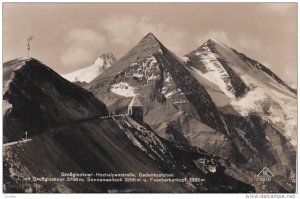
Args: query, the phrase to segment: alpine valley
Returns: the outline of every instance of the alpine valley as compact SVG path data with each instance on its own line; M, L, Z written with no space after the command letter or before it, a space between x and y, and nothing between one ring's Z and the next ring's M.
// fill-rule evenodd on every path
M162 44L153 34L149 33L121 58L117 60L111 53L103 54L92 65L62 76L34 58L18 58L3 64L3 130L4 142L3 151L4 193L27 192L72 192L77 193L96 192L135 192L176 193L180 192L241 193L295 193L296 189L295 177L296 173L297 121L297 90L291 87L265 66L221 42L210 39L199 47L180 58ZM96 173L109 173L113 174L130 173L137 176L141 173L148 174L172 174L173 178L186 180L172 182L167 180L146 182L142 181L129 182L125 180L118 182L81 181L77 182L48 180L32 180L33 176L39 179L43 177L60 178L62 173L81 173L92 174L93 178ZM129 110L129 105L142 107L142 116L138 120ZM265 170L265 176L259 175Z

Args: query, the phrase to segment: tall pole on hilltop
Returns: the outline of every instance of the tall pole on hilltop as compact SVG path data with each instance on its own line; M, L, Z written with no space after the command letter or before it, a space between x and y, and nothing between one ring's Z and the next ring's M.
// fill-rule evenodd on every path
M29 58L30 49L30 45L28 40L28 43L27 54L27 58Z

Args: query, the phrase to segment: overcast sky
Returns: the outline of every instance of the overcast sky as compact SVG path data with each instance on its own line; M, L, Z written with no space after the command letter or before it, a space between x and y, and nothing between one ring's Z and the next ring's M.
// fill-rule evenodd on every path
M111 51L118 59L129 50L145 35L149 32L154 33L159 40L168 48L180 56L185 54L196 48L210 38L223 42L230 46L267 66L286 81L291 82L297 82L297 3L286 4L280 3L241 3L237 4L223 3L201 3L179 4L171 3L113 4L23 4L5 3L3 10L3 60L7 61L18 57L26 56L27 40L30 36L34 37L31 41L31 56L41 61L59 73L64 74L89 65L103 53Z

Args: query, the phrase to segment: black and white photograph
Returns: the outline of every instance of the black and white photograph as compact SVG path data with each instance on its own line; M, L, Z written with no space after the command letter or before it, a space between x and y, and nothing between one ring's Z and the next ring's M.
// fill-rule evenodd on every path
M298 2L260 2L237 3L223 2L207 3L201 2L127 2L61 3L43 2L2 2L2 129L2 194L36 194L42 193L54 195L104 193L118 194L141 193L178 193L208 194L254 194L252 198L259 198L260 194L281 194L287 198L294 198L297 193L297 126L298 18Z

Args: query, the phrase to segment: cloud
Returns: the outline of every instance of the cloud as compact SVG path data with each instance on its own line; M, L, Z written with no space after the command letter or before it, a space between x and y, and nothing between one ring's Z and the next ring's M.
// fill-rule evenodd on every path
M93 62L95 58L106 51L108 47L112 48L119 45L118 48L124 50L124 53L131 48L148 33L151 32L163 43L171 50L180 55L184 53L182 47L185 42L185 33L177 28L170 27L163 23L155 23L148 17L137 18L130 15L118 15L114 16L109 16L101 19L95 29L73 29L66 33L63 40L66 47L61 52L60 60L64 68L74 69L85 66L89 63Z
M197 39L197 43L201 45L202 44L209 39L213 39L218 41L221 42L222 42L228 45L231 45L231 42L227 35L224 31L220 30L215 30L217 31L211 31L207 33L204 37L205 38L199 38Z
M210 31L203 36L196 38L196 43L197 41L198 45L201 45L209 39L213 39L217 41L225 44L229 46L229 47L247 49L257 49L261 47L261 44L259 40L258 39L249 37L247 34L241 33L239 34L233 39L230 38L225 31L221 30L214 30Z
M280 77L288 83L288 85L292 86L292 88L296 88L298 87L297 84L297 72L296 72L292 70L288 67L285 67L283 71L284 72L280 74Z
M270 69L271 67L272 69L272 64L270 62L266 61L262 61L261 63L265 66Z
M257 49L261 47L261 44L259 40L254 38L251 38L247 36L245 34L238 37L238 45L243 48L246 48Z
M169 48L173 50L178 53L182 53L182 46L184 42L185 35L184 31L171 27L163 23L155 23L148 17L137 18L130 15L123 15L121 16L111 16L100 20L99 25L107 34L109 41L130 48L135 44L144 36L148 33L151 32Z
M289 13L292 9L296 9L297 7L297 3L268 3L266 4L265 4L264 8L268 9L270 11L275 14L277 14L283 16L287 14L289 14Z
M105 36L94 30L88 29L72 29L66 34L63 40L67 47L61 51L60 59L64 67L73 68L75 69L79 66L83 66L87 63L91 63L95 57L99 56L103 51L106 46L107 42Z

